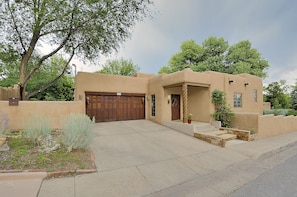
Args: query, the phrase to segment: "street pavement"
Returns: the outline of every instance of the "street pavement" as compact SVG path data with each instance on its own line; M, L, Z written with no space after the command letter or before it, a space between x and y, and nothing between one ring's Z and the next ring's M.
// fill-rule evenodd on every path
M72 177L52 179L44 179L39 189L35 195L19 195L23 196L56 197L63 196L75 197L110 196L181 196L226 196L285 161L296 153L297 131L288 134L244 143L237 141L229 142L225 148L213 145L158 124L145 120L123 121L96 124L94 139L91 146L94 153L97 173L79 175ZM13 196L6 190L5 181L0 175L0 186L1 196ZM9 188L19 189L17 184L11 183Z
M297 157L297 153L293 156L279 165L269 170L241 188L232 193L231 193L230 197L246 197L250 196L265 197L269 196L270 197L280 197L278 196L286 197L290 197L297 196ZM297 148L294 149L297 150Z

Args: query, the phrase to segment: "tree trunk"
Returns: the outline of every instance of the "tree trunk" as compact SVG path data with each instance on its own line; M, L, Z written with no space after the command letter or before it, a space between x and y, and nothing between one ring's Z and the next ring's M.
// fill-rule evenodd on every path
M22 56L20 71L19 85L20 87L20 100L25 100L25 91L27 82L26 79L26 72L28 64L29 58L30 57L27 53Z

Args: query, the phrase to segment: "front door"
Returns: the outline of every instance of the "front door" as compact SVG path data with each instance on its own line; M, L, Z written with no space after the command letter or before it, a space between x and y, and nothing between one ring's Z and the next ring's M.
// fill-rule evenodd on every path
M180 120L180 95L172 94L171 97L171 108L172 116L172 120Z

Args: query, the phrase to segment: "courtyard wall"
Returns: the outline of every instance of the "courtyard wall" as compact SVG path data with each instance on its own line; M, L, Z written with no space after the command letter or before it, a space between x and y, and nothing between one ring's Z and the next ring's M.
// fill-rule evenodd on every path
M73 101L19 101L19 106L9 106L9 101L0 101L0 111L8 116L9 120L7 127L8 130L21 130L25 128L25 124L26 118L32 114L49 116L51 120L51 127L54 129L62 129L61 119L67 116L72 113L76 114L80 113L81 114L85 114L85 108L83 102Z
M255 132L258 133L258 138L265 138L278 135L285 134L290 132L297 131L297 117L295 116L275 116L272 114L266 115L262 115L255 113L235 113L235 117L232 123L232 126L239 129L250 130Z

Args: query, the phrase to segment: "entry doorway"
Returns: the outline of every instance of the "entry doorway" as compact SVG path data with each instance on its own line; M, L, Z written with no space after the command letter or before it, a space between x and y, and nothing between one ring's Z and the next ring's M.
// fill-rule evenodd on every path
M172 94L171 97L171 108L172 116L172 120L180 120L180 95L174 94Z

